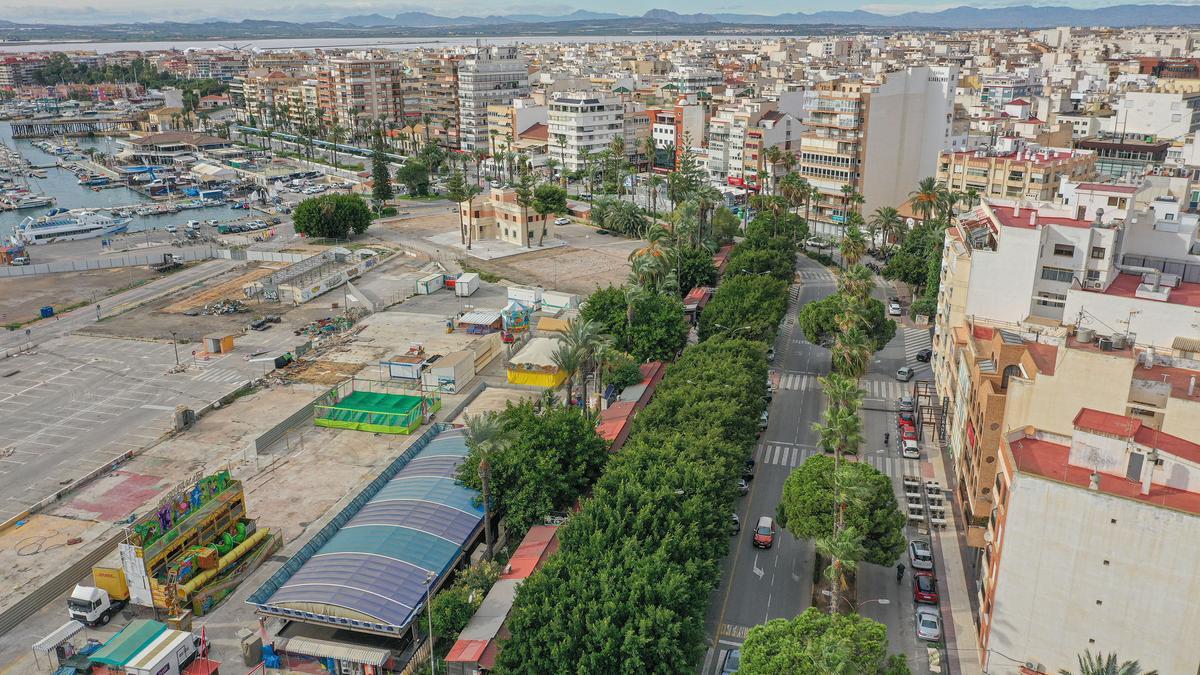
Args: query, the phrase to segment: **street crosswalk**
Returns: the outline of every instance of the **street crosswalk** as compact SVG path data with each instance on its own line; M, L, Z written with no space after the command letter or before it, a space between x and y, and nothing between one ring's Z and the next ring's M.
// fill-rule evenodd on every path
M911 384L887 379L864 379L859 384L865 393L864 399L872 399L888 401L896 399L905 394L911 394ZM783 371L780 375L780 389L794 391L820 391L821 389L817 374L792 371Z
M766 441L759 444L753 456L758 464L795 468L814 455L821 454L821 450L812 446L801 446L787 443ZM920 474L919 460L903 458L891 451L883 452L864 450L852 460L869 464L884 474L898 479L904 475Z
M916 355L920 350L932 348L932 338L929 329L925 328L911 327L905 326L900 328L902 335L906 360L910 364L916 363Z
M831 273L823 269L802 269L797 274L802 280L811 281L822 281L833 282L834 279Z
M233 369L216 367L211 367L200 371L200 372L190 378L194 381L220 383L231 383L252 378L246 374Z

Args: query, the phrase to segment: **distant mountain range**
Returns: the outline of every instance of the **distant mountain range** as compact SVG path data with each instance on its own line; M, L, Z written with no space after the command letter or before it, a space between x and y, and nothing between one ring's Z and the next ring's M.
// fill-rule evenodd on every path
M935 12L909 12L897 15L885 15L860 10L785 13L773 16L731 13L684 14L664 9L652 9L637 17L582 10L563 15L526 14L446 17L424 12L409 11L390 16L375 14L349 16L334 20L299 22L284 20L221 20L115 23L99 25L31 24L0 20L0 40L13 42L38 41L85 41L258 40L276 38L361 37L504 37L574 35L606 36L637 35L812 35L834 34L847 29L878 33L899 29L1035 28L1061 26L1105 26L1114 27L1200 25L1200 5L1124 5L1082 10L1065 6L957 7Z
M1200 24L1200 5L1135 5L1127 4L1093 9L1079 9L1063 6L1037 6L1025 5L984 9L976 7L962 6L935 12L911 12L895 15L885 15L861 10L786 13L772 16L734 13L711 13L683 14L663 9L651 9L639 18L581 10L566 15L548 16L531 14L478 17L471 16L445 17L423 12L407 12L388 17L377 14L345 17L337 23L361 27L398 27L475 26L498 23L555 23L633 19L647 19L675 24L703 24L820 25L837 24L859 26L904 28L909 27L956 29L975 28L1022 28L1060 26L1096 26L1129 27L1147 25L1159 26Z

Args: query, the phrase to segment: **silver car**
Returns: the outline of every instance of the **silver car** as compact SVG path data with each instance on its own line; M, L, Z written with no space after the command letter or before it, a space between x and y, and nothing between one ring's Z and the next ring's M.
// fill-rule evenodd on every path
M937 609L923 606L917 608L915 614L917 638L928 641L940 641L942 637L942 629L940 616Z
M933 570L934 566L933 553L931 548L928 542L921 540L915 540L910 543L909 550L910 564L913 569L922 570Z

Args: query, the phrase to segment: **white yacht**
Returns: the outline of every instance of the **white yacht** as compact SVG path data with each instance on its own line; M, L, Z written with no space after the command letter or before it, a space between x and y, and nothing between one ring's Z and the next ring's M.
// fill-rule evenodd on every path
M74 212L56 209L44 216L38 218L28 217L15 228L15 236L24 243L31 245L35 244L68 241L123 233L127 228L130 218L115 218L92 211L80 211Z

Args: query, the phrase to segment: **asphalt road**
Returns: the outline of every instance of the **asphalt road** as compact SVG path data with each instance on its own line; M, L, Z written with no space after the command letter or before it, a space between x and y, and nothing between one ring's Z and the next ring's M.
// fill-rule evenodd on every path
M742 534L730 538L731 548L723 563L721 581L711 598L705 627L709 642L701 674L719 673L726 653L743 642L750 627L775 618L792 618L811 605L814 552L811 542L798 540L781 529L771 550L758 550L751 545L751 530L760 515L774 515L786 476L816 451L817 438L811 424L819 419L825 403L816 378L829 372L829 350L809 343L795 325L795 314L804 303L823 298L837 290L832 274L815 262L801 256L796 268L802 283L793 293L788 315L775 345L777 356L772 368L780 374L780 386L770 407L770 422L756 449L756 476L749 494L736 505L743 524ZM916 367L916 380L930 377L928 365L915 362L915 351L929 346L928 330L901 326L895 339L875 356L861 385L866 391L862 413L865 442L861 459L892 477L900 504L904 502L899 480L904 474L928 472L926 460L902 460L896 449L894 400L913 385L895 381L895 370L905 364ZM861 565L858 574L858 602L863 615L887 624L891 652L906 654L914 672L927 672L928 658L925 645L916 640L910 573L897 585L894 566ZM888 449L883 447L883 433L892 434ZM889 295L889 288L876 288L876 297Z

